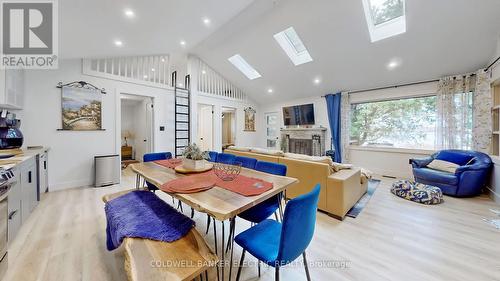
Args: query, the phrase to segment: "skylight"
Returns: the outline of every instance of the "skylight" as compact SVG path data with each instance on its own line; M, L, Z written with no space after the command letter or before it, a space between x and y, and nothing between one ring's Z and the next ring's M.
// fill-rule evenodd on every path
M228 59L229 61L249 79L252 80L261 77L261 74L250 65L241 55L237 54Z
M274 35L275 40L276 40L294 64L295 66L303 64L309 62L313 60L302 41L292 26L289 28Z
M405 1L406 0L362 0L365 12L365 15L369 30L372 42L374 42L407 32L406 30Z

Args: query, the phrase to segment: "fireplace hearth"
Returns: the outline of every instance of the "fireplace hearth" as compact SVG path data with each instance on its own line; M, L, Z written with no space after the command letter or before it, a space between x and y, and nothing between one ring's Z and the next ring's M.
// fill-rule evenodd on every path
M313 156L322 156L325 154L325 150L326 128L320 127L318 128L285 128L281 129L281 137L283 141L282 144L284 147L280 148L285 152L303 154Z

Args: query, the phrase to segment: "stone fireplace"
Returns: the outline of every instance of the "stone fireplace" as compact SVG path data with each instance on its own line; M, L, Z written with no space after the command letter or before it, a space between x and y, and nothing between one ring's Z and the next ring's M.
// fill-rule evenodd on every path
M325 155L326 128L320 127L318 128L285 128L281 129L282 149L285 152L295 153L308 155L315 156L321 156Z

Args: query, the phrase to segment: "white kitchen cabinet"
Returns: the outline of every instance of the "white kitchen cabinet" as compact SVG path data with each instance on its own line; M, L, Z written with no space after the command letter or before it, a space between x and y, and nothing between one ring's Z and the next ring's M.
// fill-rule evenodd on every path
M38 155L38 185L39 183L38 190L37 199L40 200L40 194L48 191L48 154L45 152Z
M38 195L37 186L38 188L37 179L37 168L34 156L28 160L24 161L20 166L20 172L21 192L22 196L21 201L21 212L22 222L24 223L34 209L38 203Z
M22 109L24 102L24 70L10 69L5 70L0 70L0 108L15 109Z
M17 234L22 224L21 204L22 198L22 194L20 178L20 171L17 167L12 170L16 179L15 184L11 188L9 192L8 199L8 238L9 244Z

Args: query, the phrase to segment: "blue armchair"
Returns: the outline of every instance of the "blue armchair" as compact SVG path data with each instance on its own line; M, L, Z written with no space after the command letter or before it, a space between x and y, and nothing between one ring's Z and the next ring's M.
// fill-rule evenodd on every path
M456 150L442 150L425 159L409 159L413 169L413 173L416 182L439 187L444 194L457 197L467 197L476 196L480 194L488 179L492 163L491 158L486 154L474 151ZM427 168L427 165L435 159L446 161L454 163L460 166L454 174Z

